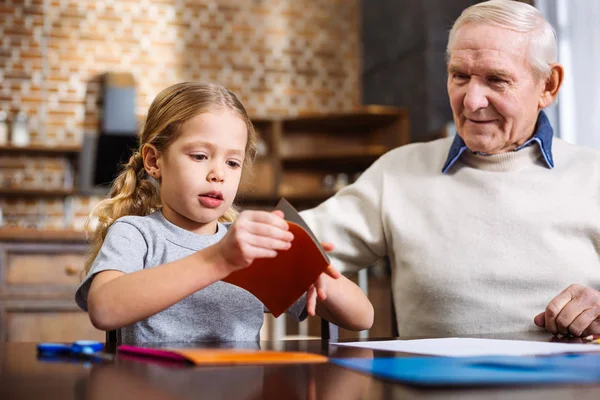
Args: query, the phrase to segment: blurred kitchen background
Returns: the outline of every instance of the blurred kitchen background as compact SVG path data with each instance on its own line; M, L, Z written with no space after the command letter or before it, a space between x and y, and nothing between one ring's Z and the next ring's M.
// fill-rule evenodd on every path
M174 83L189 80L218 82L230 88L246 106L261 137L259 157L252 175L245 174L238 201L240 208L272 208L283 195L299 209L315 206L358 177L375 159L395 146L453 135L452 116L446 93L445 52L449 28L464 8L479 1L455 0L105 0L1 0L0 13L0 340L26 341L102 338L72 301L87 248L84 226L91 209L105 194L121 163L127 159L152 98L162 89ZM596 130L600 123L600 80L593 69L600 59L600 2L593 0L542 0L535 3L556 26L561 40L560 59L569 67L562 99L549 112L560 136L577 143L600 148ZM360 336L391 336L392 313L386 260L353 278L361 283L376 307L376 326ZM263 337L319 336L319 321L302 324L267 317Z

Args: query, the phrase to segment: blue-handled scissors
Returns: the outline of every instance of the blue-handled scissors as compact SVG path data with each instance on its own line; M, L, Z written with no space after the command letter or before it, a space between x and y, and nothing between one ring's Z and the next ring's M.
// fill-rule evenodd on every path
M38 357L48 360L70 359L101 360L112 360L112 356L108 354L100 353L104 349L104 344L100 342L87 340L79 340L71 343L72 344L50 343L41 343L37 345Z

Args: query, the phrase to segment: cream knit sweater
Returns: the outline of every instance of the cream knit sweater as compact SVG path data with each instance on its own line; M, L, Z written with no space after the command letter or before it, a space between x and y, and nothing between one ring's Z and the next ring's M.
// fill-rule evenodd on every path
M355 271L388 254L392 267L392 286L400 336L445 335L460 335L537 330L533 317L544 310L550 300L571 284L578 283L600 290L600 153L594 150L577 147L558 139L553 139L554 170L544 164L539 146L535 144L519 151L490 156L476 155L466 151L446 175L441 173L452 139L448 138L428 143L407 145L389 152L373 164L358 180L316 208L301 213L320 240L334 243L336 247L331 255L333 265L346 272Z

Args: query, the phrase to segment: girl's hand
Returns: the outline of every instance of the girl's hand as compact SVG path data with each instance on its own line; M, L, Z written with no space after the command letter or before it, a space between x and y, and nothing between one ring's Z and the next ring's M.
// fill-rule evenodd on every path
M277 256L277 251L288 250L294 237L289 230L288 224L283 218L283 212L279 211L268 212L264 211L248 211L242 212L221 241L216 244L218 247L228 273L248 267L256 258L273 258Z
M315 283L311 285L307 292L307 311L310 316L314 316L316 313L316 309L317 299L321 301L325 301L327 297L327 280L331 278L338 279L341 275L339 271L338 271L330 265L325 272L321 274ZM328 252L333 250L334 246L329 243L321 243L324 250Z

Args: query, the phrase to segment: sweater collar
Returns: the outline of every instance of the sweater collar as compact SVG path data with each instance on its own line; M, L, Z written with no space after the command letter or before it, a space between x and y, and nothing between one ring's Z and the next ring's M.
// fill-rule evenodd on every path
M544 111L540 111L536 125L536 129L534 135L522 145L514 151L518 151L534 144L537 144L543 156L546 166L550 169L554 168L554 163L552 155L552 147L553 129ZM442 169L442 173L447 173L450 169L468 148L462 138L457 134L454 139L449 151L447 159ZM497 155L487 157L491 157L489 161L495 161Z

